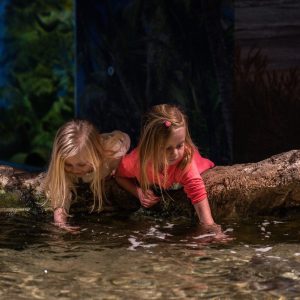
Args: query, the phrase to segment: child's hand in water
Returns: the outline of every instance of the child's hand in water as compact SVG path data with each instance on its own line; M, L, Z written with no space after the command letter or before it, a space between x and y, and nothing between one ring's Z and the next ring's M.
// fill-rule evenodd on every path
M211 224L210 225L201 223L200 228L202 235L205 236L205 235L213 237L214 241L215 240L229 241L233 239L233 238L230 237L223 232L221 226L215 223Z
M221 234L222 232L221 226L215 223L211 224L210 225L201 223L201 231L204 233L209 234L213 234L218 235L216 234Z
M160 201L160 197L156 196L152 190L146 190L144 194L142 190L142 189L138 187L137 189L138 197L140 201L142 206L148 208L154 205Z
M54 225L69 232L76 233L74 232L79 232L80 228L79 226L72 226L67 223L67 218L68 216L64 208L56 208L54 212Z

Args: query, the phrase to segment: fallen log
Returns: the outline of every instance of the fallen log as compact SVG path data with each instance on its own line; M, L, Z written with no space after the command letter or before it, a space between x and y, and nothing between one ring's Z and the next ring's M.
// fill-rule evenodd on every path
M254 163L237 164L230 166L218 166L209 170L202 175L205 182L212 210L215 217L220 218L242 217L256 215L270 215L282 210L300 208L300 150L291 150L291 151L276 155L262 161ZM41 188L41 183L44 173L32 173L0 164L0 212L16 213L24 211L37 214L51 210ZM114 179L108 179L105 185L106 197L107 201L103 211L113 211L136 210L138 207L136 199L117 185ZM151 210L165 214L191 216L191 205L182 189L165 193L160 205L156 206ZM87 207L75 205L74 211L88 211ZM79 197L85 198L92 198L88 192Z

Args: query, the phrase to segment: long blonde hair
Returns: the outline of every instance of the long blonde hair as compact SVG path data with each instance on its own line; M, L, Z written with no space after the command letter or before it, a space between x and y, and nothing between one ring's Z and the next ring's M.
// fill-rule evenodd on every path
M72 192L76 195L76 190L74 186L74 179L72 176L65 172L65 160L70 157L76 155L82 151L85 151L87 161L91 164L93 171L93 177L90 186L94 196L94 203L92 208L92 212L96 206L98 211L102 210L104 188L102 174L103 163L105 155L105 150L102 145L100 136L98 131L92 124L85 120L72 120L63 125L57 132L54 140L51 158L48 170L45 178L44 185L45 191L51 202L52 208L57 208L58 205L63 206Z
M157 182L160 188L162 188L168 180L167 175L167 168L168 166L166 152L166 144L173 130L184 126L186 135L184 155L182 160L177 167L183 170L190 164L194 151L195 146L192 141L188 128L188 123L186 115L175 105L163 104L153 106L149 112L145 116L144 125L138 146L138 150L140 166L140 185L143 191L149 189L150 181ZM149 179L147 173L148 167L151 170L153 178ZM159 174L163 173L163 182L162 182Z

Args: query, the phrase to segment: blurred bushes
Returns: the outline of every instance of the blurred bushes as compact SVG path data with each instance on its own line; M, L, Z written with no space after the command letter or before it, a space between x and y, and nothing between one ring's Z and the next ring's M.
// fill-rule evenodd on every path
M73 13L73 0L46 1L38 0L23 1L11 0L6 4L5 19L4 57L1 58L1 64L5 66L7 76L5 85L0 88L0 97L5 104L0 107L0 156L2 160L9 160L13 162L44 166L48 160L55 132L61 124L73 116L74 96L74 36Z

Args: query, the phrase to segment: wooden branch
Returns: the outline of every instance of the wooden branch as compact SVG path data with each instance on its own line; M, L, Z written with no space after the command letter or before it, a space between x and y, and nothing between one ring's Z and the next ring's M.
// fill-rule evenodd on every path
M255 163L239 164L228 167L216 167L203 175L211 201L212 209L218 216L238 216L271 214L279 209L296 208L300 208L300 150L294 150L280 154L275 155L265 160Z
M230 166L219 166L207 171L203 175L213 213L216 218L237 217L256 215L266 215L282 210L300 207L300 150L291 150L291 151L276 155L256 163L238 164ZM0 165L0 212L9 212L28 211L36 213L50 210L49 204L45 204L45 198L41 189L41 180L45 174L38 174L28 173L11 167ZM106 200L105 211L120 210L134 210L138 208L138 203L133 197L118 186L114 179L106 181ZM190 203L182 190L172 191L164 195L164 201L152 210L162 213L190 216L192 211ZM89 208L80 207L85 211Z

